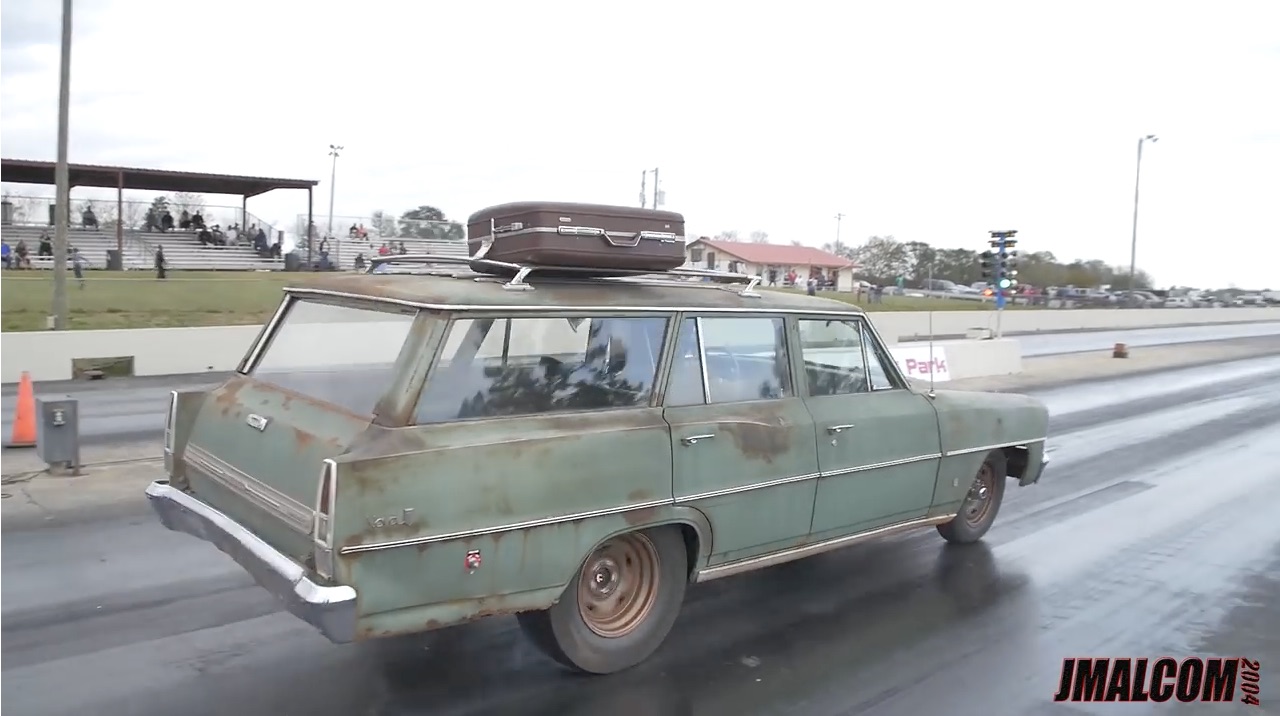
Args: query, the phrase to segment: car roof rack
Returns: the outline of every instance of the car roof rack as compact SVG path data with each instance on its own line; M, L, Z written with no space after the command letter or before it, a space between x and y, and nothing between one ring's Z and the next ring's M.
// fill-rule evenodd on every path
M420 275L437 275L471 279L477 281L502 281L505 290L534 290L534 286L527 281L531 276L541 272L558 282L617 282L688 287L701 287L732 290L743 297L761 297L755 289L763 279L758 275L692 268L676 268L665 271L655 271L620 269L601 269L535 264L519 264L477 257L438 254L403 254L372 257L366 273L406 273ZM514 274L507 279L503 274ZM398 265L405 269L397 272ZM486 268L491 271L476 270Z

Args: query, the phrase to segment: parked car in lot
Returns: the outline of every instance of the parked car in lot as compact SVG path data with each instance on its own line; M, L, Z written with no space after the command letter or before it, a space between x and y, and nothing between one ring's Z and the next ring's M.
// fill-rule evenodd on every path
M167 477L146 491L164 525L207 541L227 553L292 612L338 643L430 630L511 613L538 649L576 671L608 674L637 664L658 648L676 620L689 584L756 570L903 531L933 527L950 543L975 543L992 527L1008 483L1036 484L1046 464L1047 410L1028 396L940 390L910 385L863 311L845 302L755 289L756 278L673 271L663 275L574 278L535 268L513 279L474 272L453 258L399 256L411 273L317 275L290 289L232 377L214 389L173 392L164 436Z

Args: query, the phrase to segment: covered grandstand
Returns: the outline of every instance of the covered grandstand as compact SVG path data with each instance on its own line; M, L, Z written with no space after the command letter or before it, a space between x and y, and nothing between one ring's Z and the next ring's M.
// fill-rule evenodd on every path
M284 258L263 257L246 239L230 245L202 245L195 230L156 231L140 219L151 203L125 200L124 190L241 196L241 209L213 218L226 226L234 222L246 229L255 224L266 229L272 243L280 237L282 227L271 227L248 212L248 199L279 189L307 190L308 213L299 216L298 255L304 265L317 261L322 247L335 267L347 270L355 265L357 256L374 257L389 244L394 251L456 255L465 253L465 243L411 224L444 224L453 222L414 222L391 219L390 230L379 232L389 220L376 221L371 217L336 217L342 222L378 227L359 238L344 231L334 238L315 238L306 245L305 227L314 225L313 192L319 181L215 174L94 165L70 164L71 187L116 188L116 201L97 227L85 227L73 210L68 245L81 251L96 269L108 266L108 251L120 250L123 269L152 269L156 247L163 246L168 267L175 270L283 270ZM11 247L21 240L29 246L32 268L52 268L52 258L37 256L37 246L43 233L51 232L53 199L45 197L11 197L26 203L23 211L6 210L4 238ZM42 161L5 159L0 160L0 178L3 182L53 186L55 163Z
M283 259L262 257L249 242L223 246L201 245L195 231L178 230L162 232L127 218L126 204L137 204L124 199L124 190L230 195L241 197L241 207L237 221L246 228L253 220L247 209L248 199L279 189L306 190L309 217L313 211L313 192L319 180L289 179L80 164L70 164L70 187L116 188L114 218L95 227L86 227L73 215L68 244L84 253L95 267L107 266L107 251L120 250L123 269L148 269L153 267L155 247L163 245L168 266L174 269L268 270L283 268ZM18 216L6 211L4 238L11 246L22 240L29 244L32 268L50 268L52 258L38 256L36 248L41 236L51 228L52 212ZM0 159L0 182L51 186L55 184L55 162L15 159ZM276 241L277 231L263 222L258 222ZM51 198L29 198L28 202L54 204Z

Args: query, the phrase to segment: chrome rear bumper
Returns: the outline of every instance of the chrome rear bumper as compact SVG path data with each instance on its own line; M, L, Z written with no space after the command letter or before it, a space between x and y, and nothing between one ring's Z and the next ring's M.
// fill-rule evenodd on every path
M350 586L325 586L312 581L303 567L218 510L162 480L153 482L145 491L150 503L163 525L170 530L190 534L211 543L228 555L251 575L258 584L266 589L281 601L288 612L316 628L331 641L342 644L354 640L357 610L357 593Z

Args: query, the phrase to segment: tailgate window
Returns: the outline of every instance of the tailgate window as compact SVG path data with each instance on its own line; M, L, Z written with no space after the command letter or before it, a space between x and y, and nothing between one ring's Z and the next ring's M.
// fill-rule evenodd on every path
M250 373L255 379L338 406L358 415L371 415L376 404L394 381L396 361L405 344L417 310L395 306L367 308L296 299L288 309Z

